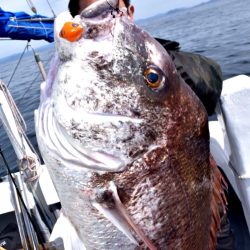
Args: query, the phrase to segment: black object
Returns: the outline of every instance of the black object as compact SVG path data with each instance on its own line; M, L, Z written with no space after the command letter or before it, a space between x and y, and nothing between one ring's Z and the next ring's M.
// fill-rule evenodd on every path
M201 100L207 111L208 115L212 115L214 113L216 105L220 97L223 82L222 78L222 74L220 66L214 61L204 56L193 53L185 52L180 50L179 42L155 38L167 51L170 55L177 69L178 73L191 88Z
M13 223L9 223L0 233L0 247L2 247L9 250L13 250L22 249L22 245L21 242L17 225Z
M228 219L227 214L224 214L221 220L221 228L218 234L217 239L217 243L216 250L234 250L236 249L235 244L235 238L233 233L231 229L230 223Z

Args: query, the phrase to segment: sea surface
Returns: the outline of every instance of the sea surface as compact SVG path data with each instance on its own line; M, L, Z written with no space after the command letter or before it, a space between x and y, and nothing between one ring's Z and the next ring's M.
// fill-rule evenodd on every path
M191 8L178 10L148 19L137 21L138 25L143 27L154 36L177 41L180 43L182 50L198 53L204 55L213 59L221 65L224 79L237 75L242 74L250 75L250 7L249 0L213 0L213 1ZM11 56L0 60L0 77L9 87L11 93L26 122L27 128L27 135L36 149L37 147L34 128L34 110L39 106L39 88L42 80L35 62L32 51L24 56L13 78L10 80L20 57L20 55ZM3 129L1 125L0 132L0 147L4 154L11 169L17 170L17 163L15 155ZM54 45L53 44L37 50L43 62L46 69L48 69L50 60L53 55ZM2 160L0 160L0 175L6 175L6 170Z

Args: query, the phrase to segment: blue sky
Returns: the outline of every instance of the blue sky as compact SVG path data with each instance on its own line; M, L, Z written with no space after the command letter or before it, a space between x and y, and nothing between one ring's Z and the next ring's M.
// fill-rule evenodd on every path
M173 9L184 7L190 7L199 4L203 2L207 2L209 0L132 0L132 2L135 6L135 19L140 19L149 17L157 14L166 12ZM60 13L67 8L68 0L32 0L37 9L39 13L48 16L53 16L48 6L47 1L49 1L52 7L56 14ZM7 41L9 42L0 41L0 58L16 53L21 52L24 48L27 42L21 41ZM0 0L0 7L5 10L14 12L19 11L24 11L30 14L32 14L26 1L27 0ZM35 47L46 45L46 42L40 41L32 41L31 44Z

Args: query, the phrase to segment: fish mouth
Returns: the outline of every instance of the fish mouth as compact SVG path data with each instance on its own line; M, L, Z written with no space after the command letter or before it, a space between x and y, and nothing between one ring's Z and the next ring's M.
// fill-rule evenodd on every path
M104 13L110 12L110 13L118 8L118 0L100 0L91 4L87 7L81 12L81 18L95 18L100 16Z
M89 147L86 148L76 142L70 134L68 133L66 128L55 118L53 108L51 104L45 103L39 107L36 124L38 133L49 149L49 153L56 159L64 165L67 166L72 166L84 168L88 171L109 172L122 172L131 164L132 160L127 156L118 150L114 150L112 153L101 149L97 149ZM119 124L125 122L141 123L143 121L135 118L131 118L124 116L110 114L90 113L81 114L81 122L86 121L97 124L106 123Z
M99 0L91 4L82 11L79 17L82 23L86 28L91 30L91 31L88 32L93 32L92 30L106 30L105 29L109 30L113 28L115 18L123 16L127 13L127 8L125 7L119 8L119 1L117 0Z
M140 124L144 121L141 119L120 115L109 113L91 113L85 112L80 115L80 118L78 114L78 116L81 120L81 122L87 122L95 124L109 123L116 124L124 123L129 122L136 124Z

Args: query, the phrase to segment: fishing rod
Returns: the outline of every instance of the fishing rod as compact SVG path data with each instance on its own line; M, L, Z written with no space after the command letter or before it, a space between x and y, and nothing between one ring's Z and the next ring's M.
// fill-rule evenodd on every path
M12 180L11 175L8 175L8 181L9 183L12 196L12 200L15 213L17 223L20 237L22 245L24 249L28 249L28 240L26 236L24 220L23 219L21 208L18 196L14 186L13 180L14 182L15 180L16 179Z
M45 250L45 248L43 244L43 238L41 234L40 235L39 227L36 222L32 217L24 201L23 197L16 181L16 178L14 178L11 172L10 168L4 155L0 146L0 154L2 158L8 174L10 186L12 193L15 211L16 216L20 235L24 249L30 250L37 250L41 249L39 247L43 247L41 248ZM29 223L30 221L31 225ZM39 245L40 242L40 246Z
M29 49L30 47L32 51L37 64L41 74L44 81L46 80L46 72L44 68L43 64L40 58L40 57L29 43L28 45Z

